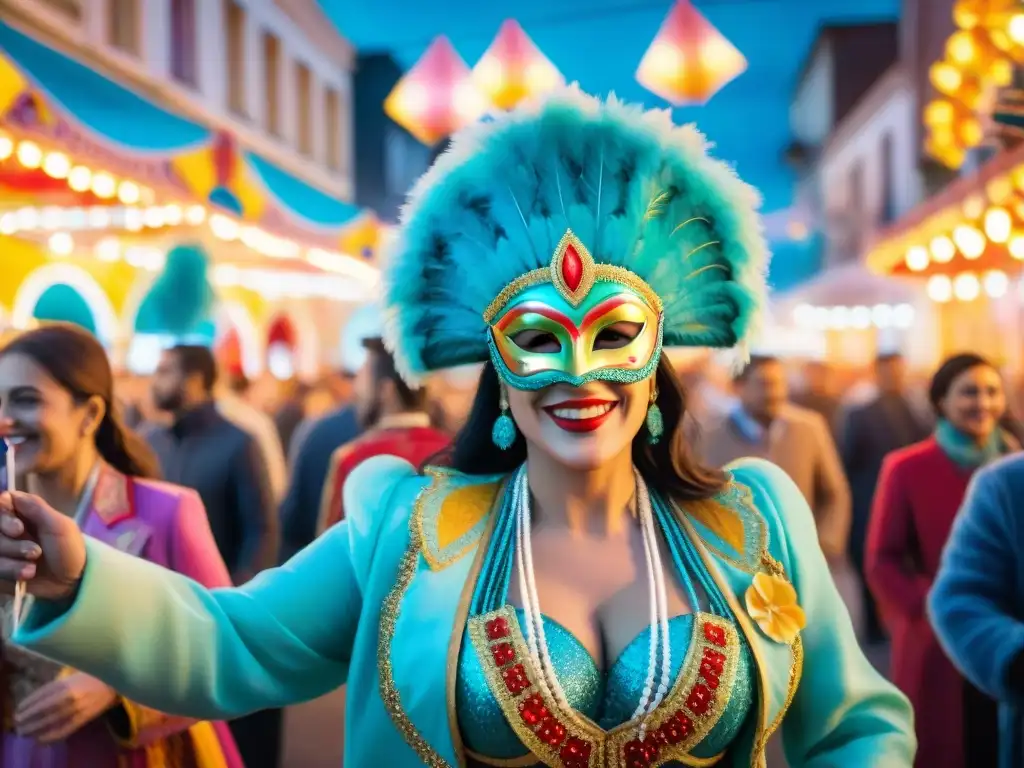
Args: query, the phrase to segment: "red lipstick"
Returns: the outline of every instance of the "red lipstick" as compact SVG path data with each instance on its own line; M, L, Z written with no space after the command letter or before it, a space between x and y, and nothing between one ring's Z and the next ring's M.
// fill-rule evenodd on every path
M596 430L604 423L619 404L619 402L596 398L589 398L585 399L567 400L551 406L547 406L543 409L557 426L568 432L577 433L588 433ZM571 410L579 410L607 406L607 410L598 415L586 418L568 418L556 415L554 411Z

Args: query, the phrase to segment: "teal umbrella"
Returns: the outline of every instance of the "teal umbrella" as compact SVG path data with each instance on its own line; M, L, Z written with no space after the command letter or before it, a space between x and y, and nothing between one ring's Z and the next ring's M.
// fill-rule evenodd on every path
M58 321L72 323L81 327L94 334L96 330L95 320L91 309L85 300L77 290L67 284L54 284L45 290L39 298L33 311L33 316L40 321Z

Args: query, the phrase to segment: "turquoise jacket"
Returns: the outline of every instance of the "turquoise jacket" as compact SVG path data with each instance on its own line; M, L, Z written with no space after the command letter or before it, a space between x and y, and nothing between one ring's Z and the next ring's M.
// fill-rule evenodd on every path
M455 717L455 672L474 584L505 478L473 477L437 470L420 476L404 461L383 456L361 465L345 486L346 519L281 568L267 572L241 588L208 590L188 579L89 540L87 565L79 592L71 605L37 603L14 638L20 644L105 680L128 697L160 710L207 719L229 719L251 711L308 700L348 683L345 765L398 768L462 766L466 759ZM847 612L830 577L808 506L792 482L774 465L752 459L732 466L732 483L715 499L686 506L681 519L728 599L758 664L757 710L731 750L734 765L764 766L764 742L780 726L791 768L908 768L916 749L910 704L877 673L859 650ZM772 641L746 610L745 597L757 573L773 573L791 581L808 621L793 643Z

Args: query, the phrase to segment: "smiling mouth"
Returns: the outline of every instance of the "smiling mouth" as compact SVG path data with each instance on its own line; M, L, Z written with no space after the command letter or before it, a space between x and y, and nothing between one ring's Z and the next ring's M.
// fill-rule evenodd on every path
M542 408L555 424L565 431L579 433L591 432L597 429L604 423L620 402L597 399L585 399L566 401Z

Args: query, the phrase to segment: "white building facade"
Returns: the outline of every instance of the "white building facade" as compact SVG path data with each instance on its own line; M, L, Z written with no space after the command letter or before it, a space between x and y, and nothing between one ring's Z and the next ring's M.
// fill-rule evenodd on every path
M0 8L100 71L163 103L168 109L232 133L245 146L330 195L349 201L352 196L352 72L355 54L314 0L0 0Z

